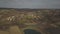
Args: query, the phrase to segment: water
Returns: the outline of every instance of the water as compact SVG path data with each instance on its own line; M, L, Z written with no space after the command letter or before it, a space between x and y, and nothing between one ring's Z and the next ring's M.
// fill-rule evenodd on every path
M23 33L28 34L41 34L41 33L35 30L29 29L23 31L25 32Z

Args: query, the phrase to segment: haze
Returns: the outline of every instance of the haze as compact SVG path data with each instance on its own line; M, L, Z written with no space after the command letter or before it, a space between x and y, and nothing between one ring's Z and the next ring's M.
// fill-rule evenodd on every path
M46 9L59 9L60 7L60 0L0 0L0 8L25 8L36 9L40 9L38 8L43 9L41 8Z

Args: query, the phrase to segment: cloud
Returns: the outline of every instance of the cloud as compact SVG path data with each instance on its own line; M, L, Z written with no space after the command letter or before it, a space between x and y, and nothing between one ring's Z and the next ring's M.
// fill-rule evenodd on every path
M0 0L0 7L3 8L60 8L60 0L55 1L57 0Z

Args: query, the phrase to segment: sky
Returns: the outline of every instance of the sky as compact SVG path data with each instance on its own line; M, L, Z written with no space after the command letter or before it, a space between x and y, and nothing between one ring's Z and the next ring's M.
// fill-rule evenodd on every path
M0 8L24 8L37 9L50 9L48 8L55 9L59 9L60 7L60 0L0 0Z

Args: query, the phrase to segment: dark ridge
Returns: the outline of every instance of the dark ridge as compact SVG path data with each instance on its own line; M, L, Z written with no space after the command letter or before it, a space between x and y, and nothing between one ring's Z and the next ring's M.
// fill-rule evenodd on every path
M47 9L49 8L45 9L47 8L43 9L45 8L41 9L43 8L40 9L36 8L38 9L34 8L35 9L29 8L1 8L0 6L0 9L15 9L26 10L60 10L60 9Z
M60 28L49 28L45 30L47 30L47 32L49 32L51 34L60 34Z

